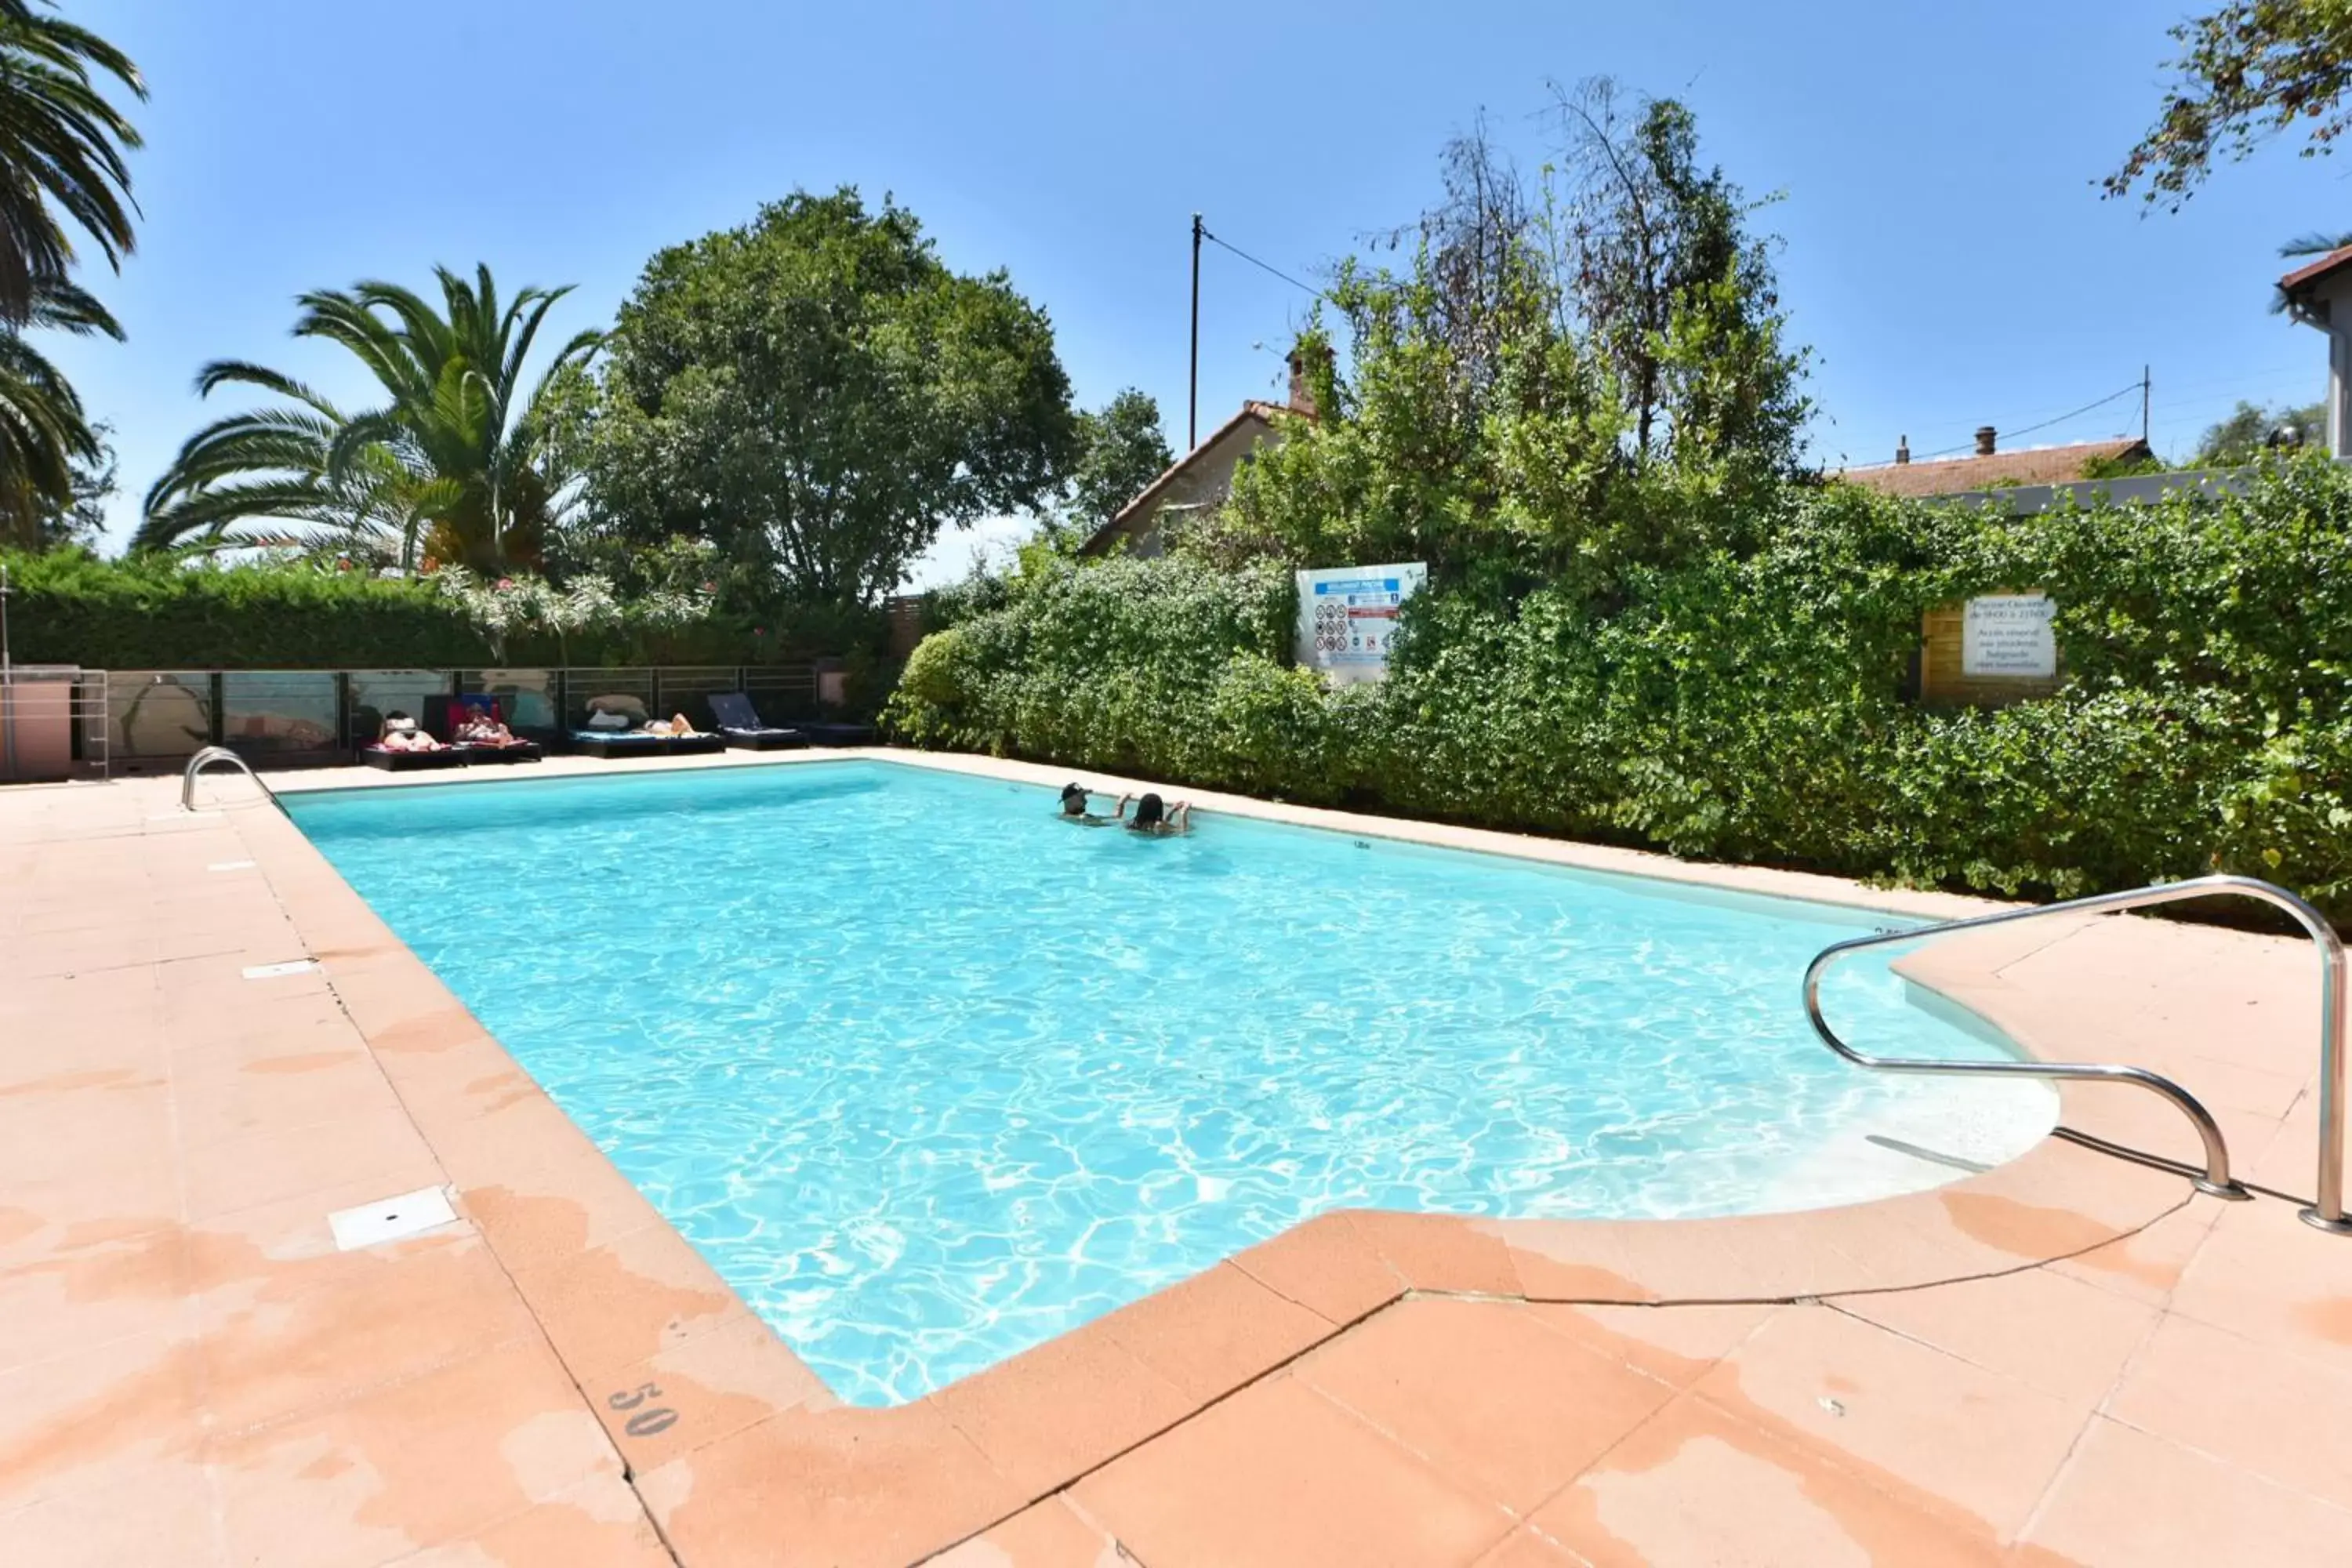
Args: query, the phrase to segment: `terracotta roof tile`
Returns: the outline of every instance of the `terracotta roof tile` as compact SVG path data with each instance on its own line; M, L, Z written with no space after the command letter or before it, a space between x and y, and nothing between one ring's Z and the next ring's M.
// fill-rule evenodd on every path
M2347 265L2352 265L2352 246L2347 246L2330 252L2285 275L2279 279L2278 288L2291 293L2328 275Z
M2090 464L2147 456L2147 445L2136 437L2118 437L2105 440L1904 464L1891 464L1842 471L1836 478L1892 495L1915 497L1957 494L2000 486L2060 483L2084 479Z

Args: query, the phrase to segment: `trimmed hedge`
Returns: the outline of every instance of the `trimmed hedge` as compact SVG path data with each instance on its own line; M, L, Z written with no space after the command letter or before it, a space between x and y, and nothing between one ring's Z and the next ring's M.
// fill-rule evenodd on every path
M656 637L627 632L572 638L563 647L546 637L512 637L500 662L488 641L427 583L301 567L187 565L164 558L106 561L70 550L5 557L13 587L7 607L13 657L25 663L67 663L108 669L471 668L499 662L510 665L772 664L822 655L849 655L855 674L878 665L887 625L878 612L781 608L757 617L728 616Z
M488 645L425 584L358 574L255 567L191 568L165 560L110 562L68 551L11 558L10 637L16 659L117 669L206 668L443 668L485 662Z
M908 742L1036 758L1259 794L2001 894L2065 896L2227 868L2282 880L2341 915L2352 906L2352 474L2320 460L2267 466L2238 498L2053 511L2035 517L1895 501L1849 485L1790 490L1763 551L1636 574L1620 602L1601 608L1546 590L1502 609L1440 586L1410 605L1392 675L1383 686L1331 690L1289 664L1290 578L1269 569L1228 575L1178 560L1049 567L916 651L888 711ZM2057 599L2065 683L2055 695L1996 710L1923 710L1906 695L1927 608L2001 588L2045 588Z

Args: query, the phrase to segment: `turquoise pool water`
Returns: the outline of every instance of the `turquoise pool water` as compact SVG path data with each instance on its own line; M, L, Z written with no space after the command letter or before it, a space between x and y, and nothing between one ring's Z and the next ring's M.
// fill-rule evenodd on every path
M2026 1148L2050 1126L2055 1100L2041 1086L1879 1078L1843 1065L1809 1035L1798 1001L1801 972L1821 945L1874 926L1869 915L1213 816L1188 840L1150 840L1055 821L1050 791L856 760L761 768L293 795L285 803L309 837L625 1172L845 1400L877 1405L915 1398L1337 1205L1503 1215L1692 1215L1816 1205L1937 1184ZM1998 1047L1911 1004L1883 962L1837 971L1832 1015L1851 1037L1888 1051L1990 1056Z

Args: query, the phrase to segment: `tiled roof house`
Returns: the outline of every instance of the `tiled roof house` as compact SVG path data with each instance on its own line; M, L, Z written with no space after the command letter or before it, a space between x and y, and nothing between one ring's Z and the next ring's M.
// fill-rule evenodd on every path
M2152 455L2147 442L2135 437L1999 452L1995 429L1986 426L1976 432L1977 451L1968 456L1913 462L1905 444L1890 464L1842 470L1835 478L1893 495L1916 498L1960 494L2017 485L2056 484L2093 478L2096 467L2147 458Z

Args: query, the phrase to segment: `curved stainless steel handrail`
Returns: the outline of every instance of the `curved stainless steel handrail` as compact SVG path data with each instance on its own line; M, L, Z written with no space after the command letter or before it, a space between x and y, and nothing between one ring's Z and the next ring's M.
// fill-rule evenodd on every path
M284 808L268 785L238 753L224 746L206 746L192 756L184 769L181 806L184 811L193 812L197 809L194 801L194 791L198 775L205 767L214 763L226 762L246 773L268 799L282 812Z
M1806 971L1803 1000L1814 1031L1833 1051L1857 1065L1883 1071L1976 1076L2010 1076L2130 1083L2158 1093L2179 1107L2196 1127L2205 1150L2207 1172L2196 1184L2200 1190L2231 1198L2248 1195L2231 1176L2225 1141L2210 1112L2186 1089L2158 1074L2133 1067L2089 1064L1885 1058L1857 1051L1836 1036L1822 1014L1820 980L1830 964L1850 952L2064 912L2115 912L2223 894L2249 897L2285 910L2314 941L2321 960L2321 1018L2320 1121L2315 1203L2300 1213L2307 1224L2337 1234L2352 1234L2344 1208L2346 987L2344 944L2332 926L2315 908L2291 891L2252 877L2216 875L1856 938L1832 944L1815 956Z

